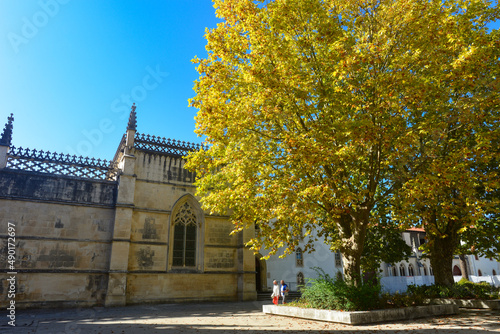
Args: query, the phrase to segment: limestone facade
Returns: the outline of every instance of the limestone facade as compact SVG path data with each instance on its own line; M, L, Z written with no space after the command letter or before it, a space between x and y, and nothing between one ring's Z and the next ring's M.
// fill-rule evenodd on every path
M94 162L50 153L21 151L11 146L9 140L3 140L0 144L0 183L0 307L10 303L6 293L12 271L8 264L9 240L8 226L15 226L15 247L16 307L70 307L99 305L112 306L138 303L256 300L255 257L244 245L255 231L249 230L231 235L232 225L227 216L214 215L204 211L195 195L194 174L184 168L184 156L197 146L157 137L136 134L134 105L126 133L111 163ZM3 134L13 129L10 117Z

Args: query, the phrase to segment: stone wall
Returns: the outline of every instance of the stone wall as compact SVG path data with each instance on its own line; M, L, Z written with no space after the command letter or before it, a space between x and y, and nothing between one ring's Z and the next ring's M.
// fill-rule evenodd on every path
M129 129L116 154L113 163L118 180L114 181L92 180L83 176L54 175L48 170L41 172L0 168L0 307L6 306L9 301L6 292L8 288L8 222L15 225L16 269L16 308L34 307L119 306L132 303L204 301L256 300L254 254L243 246L252 235L255 231L246 231L231 235L232 225L227 216L215 215L203 211L195 195L194 174L184 169L183 148L174 142L161 141L161 150L173 150L155 152L155 143L142 139L143 149L134 148L134 131ZM173 235L175 220L181 212L189 212L195 219L196 230L195 265L173 265Z
M203 275L192 273L180 273L176 274L133 274L129 275L129 283L127 289L127 304L134 304L139 303L180 302L219 301L224 301L237 300L238 296L237 278L235 274L221 274Z
M137 157L136 164L137 178L140 180L146 180L154 182L174 183L177 184L192 185L195 174L183 168L185 163L185 160L179 157L175 157L151 152L143 152L135 149L136 157Z
M128 272L126 280L126 303L197 301L225 301L243 299L255 299L254 257L249 250L243 251L243 236L231 235L232 223L225 217L210 214L202 210L198 201L194 195L193 174L183 170L183 159L134 150L134 158L128 162L133 163L134 189L127 188L127 198L133 195L133 205L130 209L132 213L128 265ZM195 268L177 268L172 266L173 218L177 209L187 200L198 218L197 264ZM243 259L242 252L246 252L251 264L245 269L241 263Z
M15 224L15 237L17 285L16 303L18 307L97 305L102 304L106 293L114 215L113 203L116 185L110 182L90 181L4 170L0 172L0 270L0 289L6 292L8 275L7 248L7 227L9 222ZM1 293L0 305L4 306L8 301L6 294Z
M116 196L116 182L79 179L74 177L65 177L48 174L41 174L30 172L26 172L15 170L3 169L0 173L0 198L5 199L24 199L32 201L51 201L93 205L112 207L114 204Z

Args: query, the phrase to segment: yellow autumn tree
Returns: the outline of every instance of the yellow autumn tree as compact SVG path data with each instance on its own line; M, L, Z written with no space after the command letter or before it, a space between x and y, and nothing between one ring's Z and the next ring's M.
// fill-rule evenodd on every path
M263 246L274 252L281 246L292 252L302 234L309 235L314 229L324 236L332 249L342 251L345 277L356 283L360 281L360 263L366 236L374 222L371 216L378 203L386 202L414 176L407 170L416 171L421 163L421 131L432 131L433 123L427 117L450 107L450 94L462 94L464 101L454 100L465 119L474 112L494 107L495 99L465 100L470 91L487 84L497 85L491 66L498 58L498 40L482 26L498 17L498 8L487 1L405 1L299 0L293 1L213 0L217 16L223 21L206 33L208 57L194 60L201 77L195 83L196 96L189 103L198 109L196 133L206 137L207 148L189 155L187 167L197 173L197 191L205 208L215 212L230 214L237 230L256 224L258 235L249 243L255 250ZM449 85L466 74L464 85Z

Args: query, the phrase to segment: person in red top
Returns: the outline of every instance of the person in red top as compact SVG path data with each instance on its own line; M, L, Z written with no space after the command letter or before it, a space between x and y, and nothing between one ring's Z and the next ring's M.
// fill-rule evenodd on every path
M278 303L279 298L280 294L280 289L277 281L275 280L273 280L273 292L271 296L272 300L273 298L273 303L277 305Z

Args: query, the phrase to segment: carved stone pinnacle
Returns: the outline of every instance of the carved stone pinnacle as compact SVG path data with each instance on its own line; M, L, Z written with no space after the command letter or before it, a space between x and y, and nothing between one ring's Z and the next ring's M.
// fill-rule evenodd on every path
M137 123L136 112L135 113L136 108L135 103L133 103L130 114L128 123L127 130L133 130L135 131L137 127Z
M5 146L9 146L11 145L12 137L13 124L14 118L12 112L8 118L8 121L5 126L3 130L2 134L0 138L0 145Z

